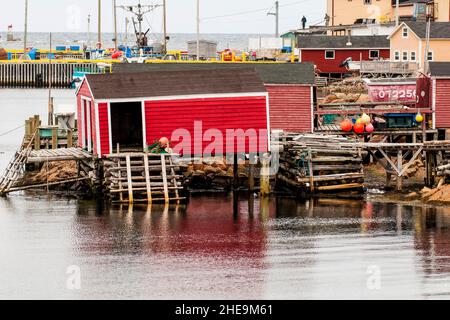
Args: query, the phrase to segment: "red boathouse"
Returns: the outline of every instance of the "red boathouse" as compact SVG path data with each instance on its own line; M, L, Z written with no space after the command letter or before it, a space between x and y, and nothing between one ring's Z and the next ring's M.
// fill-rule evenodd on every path
M351 72L341 65L346 59L350 58L354 61L358 61L386 60L390 59L390 42L386 36L352 36L350 37L344 36L299 35L298 38L298 45L300 52L300 62L312 62L316 67L316 72L325 75L341 75Z
M142 151L162 137L167 137L172 140L172 149L179 143L186 143L186 135L191 139L191 146L185 154L200 156L213 142L220 145L223 152L230 152L230 146L239 152L268 152L268 134L270 127L268 94L261 79L254 69L245 69L225 69L177 71L164 71L118 74L87 75L77 92L79 146L88 150L100 157L116 152L118 147L122 151ZM234 147L235 141L230 141L229 131L256 132L258 141L252 140L245 135L245 146ZM217 149L210 153L218 156L221 152ZM223 137L218 141L218 135Z
M315 79L314 66L310 63L253 63L249 64L243 63L230 64L224 63L205 64L185 63L151 64L118 64L114 66L113 73L122 74L142 72L175 71L203 70L207 71L215 69L229 70L230 69L248 69L250 66L255 69L264 84L269 95L270 115L270 130L283 130L289 132L313 132L313 108L315 101Z
M433 122L433 128L440 129L450 129L450 94L449 96L450 88L450 62L429 62L429 71L431 78L431 102L434 113Z

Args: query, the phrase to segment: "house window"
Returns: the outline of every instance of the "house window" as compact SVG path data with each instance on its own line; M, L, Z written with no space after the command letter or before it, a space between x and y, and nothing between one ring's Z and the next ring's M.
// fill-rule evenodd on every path
M410 61L416 61L416 52L414 51L413 50L410 54Z
M394 59L395 61L399 61L400 59L400 52L399 51L395 51L394 55Z
M408 38L408 32L409 34L408 28L404 27L402 30L402 34L403 38Z
M333 50L329 50L325 51L325 59L329 60L331 59L335 59L335 51Z
M372 4L372 0L363 0L363 3L366 5L371 5Z
M370 50L369 55L370 59L379 59L380 55L379 50Z
M427 61L433 61L434 59L433 51L432 53L430 50L427 54Z
M403 51L402 54L402 61L408 61L408 52L407 51Z

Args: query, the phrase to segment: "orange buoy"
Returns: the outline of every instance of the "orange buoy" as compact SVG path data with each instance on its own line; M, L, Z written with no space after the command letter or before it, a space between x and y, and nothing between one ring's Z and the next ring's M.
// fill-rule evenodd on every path
M348 119L346 119L341 122L341 130L345 132L350 132L352 130L353 126L352 122Z
M362 123L357 123L353 128L354 132L358 134L360 134L364 133L365 127L366 126Z

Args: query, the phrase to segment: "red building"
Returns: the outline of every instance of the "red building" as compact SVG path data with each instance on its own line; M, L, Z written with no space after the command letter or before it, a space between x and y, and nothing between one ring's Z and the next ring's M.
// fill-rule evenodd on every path
M351 72L343 66L343 62L350 58L354 61L386 60L390 58L390 43L386 36L354 36L350 37L344 36L325 36L313 35L304 36L302 35L298 37L298 44L300 52L300 61L313 63L316 67L316 71L320 74L335 75L340 75Z
M433 123L433 128L440 129L450 129L450 62L430 62L431 90L431 105L434 112Z
M231 64L227 63L202 64L188 63L171 63L169 64L119 64L114 66L113 72L120 74L142 72L193 70L230 69L245 69L250 66L254 68L263 82L266 89L269 94L270 116L270 126L271 130L282 130L292 132L313 132L313 113L315 81L314 66L309 63L254 63L250 64L242 63L235 63Z
M79 139L79 146L88 150L100 157L118 151L141 151L163 137L168 137L172 143L171 147L176 148L178 143L190 143L190 148L184 152L193 155L202 155L206 148L214 142L222 147L211 152L216 155L223 152L235 152L266 152L268 148L268 131L270 127L268 94L260 78L253 68L225 70L221 69L178 71L161 71L119 74L87 75L77 92ZM256 132L258 140L250 145L250 138L245 137L245 146L233 147L237 143L228 132L237 130L247 131L252 130Z

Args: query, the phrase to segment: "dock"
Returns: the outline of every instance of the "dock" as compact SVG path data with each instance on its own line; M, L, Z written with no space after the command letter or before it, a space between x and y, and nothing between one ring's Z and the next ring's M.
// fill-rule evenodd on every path
M88 73L99 73L103 72L96 61L90 62L73 62L69 60L65 61L41 62L0 62L0 88L47 88L51 84L55 88L70 88L73 83L73 75L76 70L82 70Z

